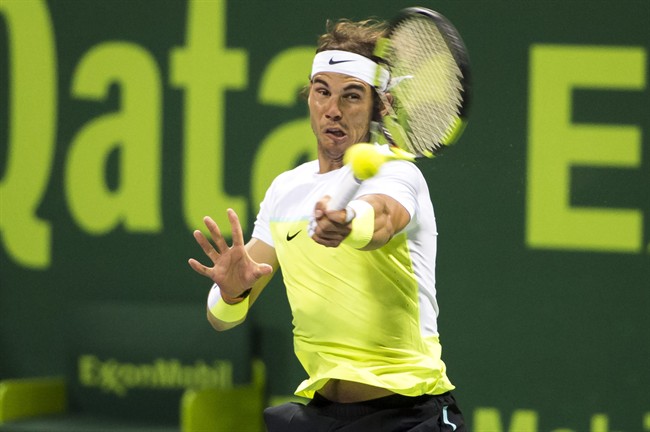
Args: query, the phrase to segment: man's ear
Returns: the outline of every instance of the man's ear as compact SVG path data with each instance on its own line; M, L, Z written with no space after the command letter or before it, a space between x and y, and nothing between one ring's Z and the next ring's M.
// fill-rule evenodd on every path
M391 106L393 105L394 99L391 93L390 92L386 92L384 96L385 96L386 99ZM382 104L382 108L380 112L380 113L382 117L385 116L389 113L388 108L384 105L386 104Z
M308 101L310 93L311 86L312 86L311 82L307 85L306 85L300 90L299 95L303 100Z

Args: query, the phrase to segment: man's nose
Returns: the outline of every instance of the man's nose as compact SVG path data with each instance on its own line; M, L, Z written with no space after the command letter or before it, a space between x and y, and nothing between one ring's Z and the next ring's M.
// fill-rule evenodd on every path
M332 97L329 101L328 105L326 108L325 114L326 118L333 120L339 120L341 117L340 102L338 98Z

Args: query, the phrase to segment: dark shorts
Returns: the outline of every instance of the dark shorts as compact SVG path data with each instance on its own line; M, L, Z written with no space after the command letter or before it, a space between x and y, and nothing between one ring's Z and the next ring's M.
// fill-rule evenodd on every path
M332 402L317 394L314 399L306 405L292 402L264 410L264 417L268 432L407 432L466 432L466 427L462 415L451 392L440 395L426 395L415 397L395 395L358 403L338 403Z

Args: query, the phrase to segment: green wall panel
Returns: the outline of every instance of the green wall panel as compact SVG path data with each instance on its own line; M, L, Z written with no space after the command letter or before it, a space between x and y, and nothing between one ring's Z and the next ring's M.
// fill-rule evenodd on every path
M192 308L202 317L209 284L191 271L186 259L202 255L191 234L207 213L224 223L226 207L236 208L249 234L263 191L274 175L314 155L306 105L297 94L306 83L315 40L327 18L391 17L399 8L414 5L405 1L250 1L2 0L0 6L0 378L65 373L85 352L71 352L69 330L76 311L116 304ZM438 286L443 353L461 405L475 432L607 431L650 431L650 61L650 1L420 1L448 16L461 31L472 59L473 95L470 124L460 142L441 157L420 166L429 182L439 226ZM253 350L267 362L271 396L289 396L304 375L292 352L290 311L278 276L251 312L249 324L255 336ZM204 343L217 345L233 338L214 333ZM208 357L202 346L182 361ZM123 361L145 362L125 355Z

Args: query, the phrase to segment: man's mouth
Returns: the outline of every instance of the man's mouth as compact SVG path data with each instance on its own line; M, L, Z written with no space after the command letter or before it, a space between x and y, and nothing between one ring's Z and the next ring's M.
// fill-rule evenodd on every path
M339 140L346 137L347 135L342 129L338 128L329 128L325 129L325 134L333 138L334 139Z

